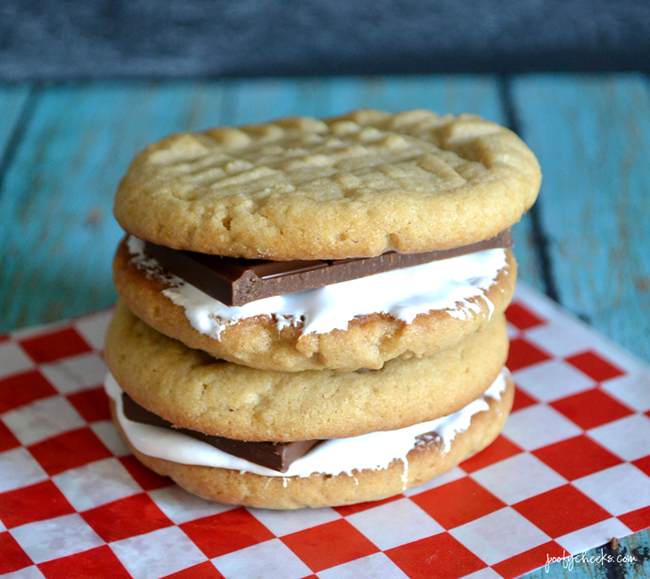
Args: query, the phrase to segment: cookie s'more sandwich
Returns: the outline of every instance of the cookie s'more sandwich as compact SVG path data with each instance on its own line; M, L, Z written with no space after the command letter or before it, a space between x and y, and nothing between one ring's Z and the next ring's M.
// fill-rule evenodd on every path
M472 115L443 116L422 110L393 114L365 110L332 119L290 118L265 124L174 135L148 147L135 158L117 193L114 213L127 234L114 260L114 277L120 300L106 339L106 358L111 373L106 382L118 427L140 461L197 494L223 502L273 508L337 505L384 498L426 481L488 445L498 434L511 407L513 386L504 367L508 346L504 313L514 291L516 272L509 229L534 202L540 183L539 165L530 151L511 131Z

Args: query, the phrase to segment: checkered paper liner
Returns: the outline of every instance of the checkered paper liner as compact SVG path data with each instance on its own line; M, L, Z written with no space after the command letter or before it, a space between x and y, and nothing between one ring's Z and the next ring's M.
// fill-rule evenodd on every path
M650 369L564 312L547 299L521 287L507 313L512 344L509 364L518 390L513 411L501 436L487 449L436 480L388 500L346 507L284 512L220 505L194 497L136 462L109 419L108 402L101 385L106 370L100 354L110 310L51 326L16 332L0 337L0 575L25 578L111 577L158 578L335 578L514 577L544 565L548 558L577 553L650 526Z

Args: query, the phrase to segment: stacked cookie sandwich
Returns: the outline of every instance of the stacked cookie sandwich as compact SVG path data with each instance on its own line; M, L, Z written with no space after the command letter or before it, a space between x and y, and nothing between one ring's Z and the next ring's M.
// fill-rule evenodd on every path
M384 498L431 479L487 446L498 434L512 405L513 386L504 367L508 346L504 312L514 292L516 270L509 229L534 202L540 185L539 165L530 150L509 130L474 116L440 116L422 109L393 115L368 109L332 119L290 118L263 124L171 136L149 147L135 158L116 195L115 216L127 233L114 258L114 279L120 299L106 339L106 360L110 370L106 383L118 429L141 462L200 496L223 502L270 508L334 506Z

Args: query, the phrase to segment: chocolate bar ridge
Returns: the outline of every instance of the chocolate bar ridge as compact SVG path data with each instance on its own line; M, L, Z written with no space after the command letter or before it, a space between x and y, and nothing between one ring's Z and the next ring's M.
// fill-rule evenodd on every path
M281 473L286 473L291 464L303 456L321 441L313 440L290 442L253 442L241 441L204 433L186 428L177 428L170 422L139 405L124 392L122 396L123 409L125 417L130 420L136 422L173 430L207 443L224 452Z
M456 248L420 253L405 254L394 252L388 252L374 258L356 258L337 260L288 261L249 260L178 250L145 242L145 253L154 258L167 270L228 306L241 306L260 299L318 288L375 274L455 257L489 249L513 247L511 231L507 229L487 240Z

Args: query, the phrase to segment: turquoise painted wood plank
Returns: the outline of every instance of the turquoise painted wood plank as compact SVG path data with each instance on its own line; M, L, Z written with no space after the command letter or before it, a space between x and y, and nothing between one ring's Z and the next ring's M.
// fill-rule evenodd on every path
M322 117L332 114L330 106L331 98L330 94L332 86L336 81L329 79L320 79L271 78L267 79L242 79L231 81L228 88L228 103L227 124L236 125L265 122L272 119L287 116L307 116Z
M650 360L650 210L650 88L645 77L633 74L603 76L540 75L520 78L513 84L525 137L539 157L544 173L542 192L542 223L550 238L550 253L562 304L589 321L599 330L641 357Z
M333 88L333 98L340 103L339 109L362 108L375 108L392 112L418 108L425 108L441 114L473 113L499 123L504 123L503 108L499 98L497 79L492 76L448 75L444 76L401 76L341 79Z
M4 155L5 149L14 131L21 113L27 101L30 90L30 85L25 84L11 86L5 85L0 85L0 160Z
M464 112L471 112L497 122L503 122L503 112L499 99L498 88L495 77L481 76L452 75L440 76L356 77L338 77L323 79L252 79L232 81L228 89L233 102L229 116L233 124L265 121L277 117L291 115L311 115L319 117L343 113L356 108L376 108L393 112L414 108L428 108L437 112L457 114Z
M6 174L0 206L3 222L0 236L0 329L5 330L59 319L109 305L115 301L110 272L111 256L122 233L112 216L112 201L118 183L134 154L148 143L174 131L202 128L223 122L224 88L220 83L109 84L93 84L44 88L38 95L38 104Z

